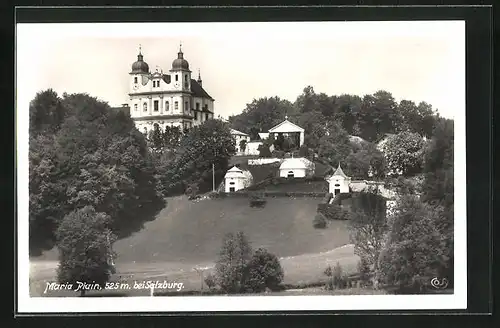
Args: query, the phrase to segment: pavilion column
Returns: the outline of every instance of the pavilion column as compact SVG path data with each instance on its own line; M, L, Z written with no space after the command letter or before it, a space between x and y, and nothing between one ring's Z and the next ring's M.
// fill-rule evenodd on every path
M300 143L299 147L303 145L304 143L304 132L300 132Z

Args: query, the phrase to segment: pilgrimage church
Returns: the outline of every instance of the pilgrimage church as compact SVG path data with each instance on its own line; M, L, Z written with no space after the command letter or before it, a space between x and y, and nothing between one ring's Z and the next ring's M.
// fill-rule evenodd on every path
M177 57L172 62L171 67L166 74L163 70L151 72L140 47L136 60L131 66L129 74L129 100L128 104L130 115L139 131L147 134L157 124L163 132L165 126L175 126L183 130L188 129L205 121L214 118L214 100L205 90L202 85L202 80L199 71L197 80L192 78L192 73L180 45Z

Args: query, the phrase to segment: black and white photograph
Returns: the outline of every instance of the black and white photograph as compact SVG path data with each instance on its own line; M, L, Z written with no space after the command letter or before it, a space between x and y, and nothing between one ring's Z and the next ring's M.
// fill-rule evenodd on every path
M467 299L465 137L465 21L375 21L142 23L16 24L16 111L18 166L18 295L20 311L49 313L53 312L236 311L466 309Z

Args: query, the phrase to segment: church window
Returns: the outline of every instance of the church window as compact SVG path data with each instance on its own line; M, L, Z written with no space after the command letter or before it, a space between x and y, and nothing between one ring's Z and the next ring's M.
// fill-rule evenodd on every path
M143 106L143 111L147 111L147 103L144 103Z
M154 111L158 111L159 109L159 102L160 101L156 100L154 102Z
M194 113L194 119L197 120L198 119L197 116L198 116L196 110Z
M184 109L185 111L189 111L189 107L188 102L185 102L184 105Z
M167 100L165 103L165 110L168 111L169 109L169 103Z
M196 104L196 110L199 110L200 108L200 104L198 101Z
M174 109L177 110L178 110L178 103L176 100L174 104Z
M208 113L205 113L205 120L208 120L209 118L209 117Z
M134 111L137 111L138 109L138 105L136 104L134 104Z
M136 77L134 77L134 83L138 83L138 78Z
M178 74L176 74L175 77L175 81L178 81Z

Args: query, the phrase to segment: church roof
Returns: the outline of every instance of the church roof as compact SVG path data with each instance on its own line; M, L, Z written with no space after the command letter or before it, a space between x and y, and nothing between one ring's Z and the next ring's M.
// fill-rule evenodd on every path
M291 132L304 132L304 129L291 122L286 119L284 121L275 126L270 129L269 128L269 133Z
M307 169L306 159L302 158L286 158L282 163L280 167L280 170L293 169Z
M332 177L335 176L341 176L345 178L348 178L343 171L340 166L340 162L338 166L338 167L332 176Z
M192 92L194 97L198 97L207 98L211 100L214 100L203 88L196 80L192 79L191 80L191 90Z
M235 166L234 166L226 172L225 177L226 178L241 178L245 177L242 170Z
M235 135L239 135L248 136L248 134L242 132L231 128L230 130L231 134Z

